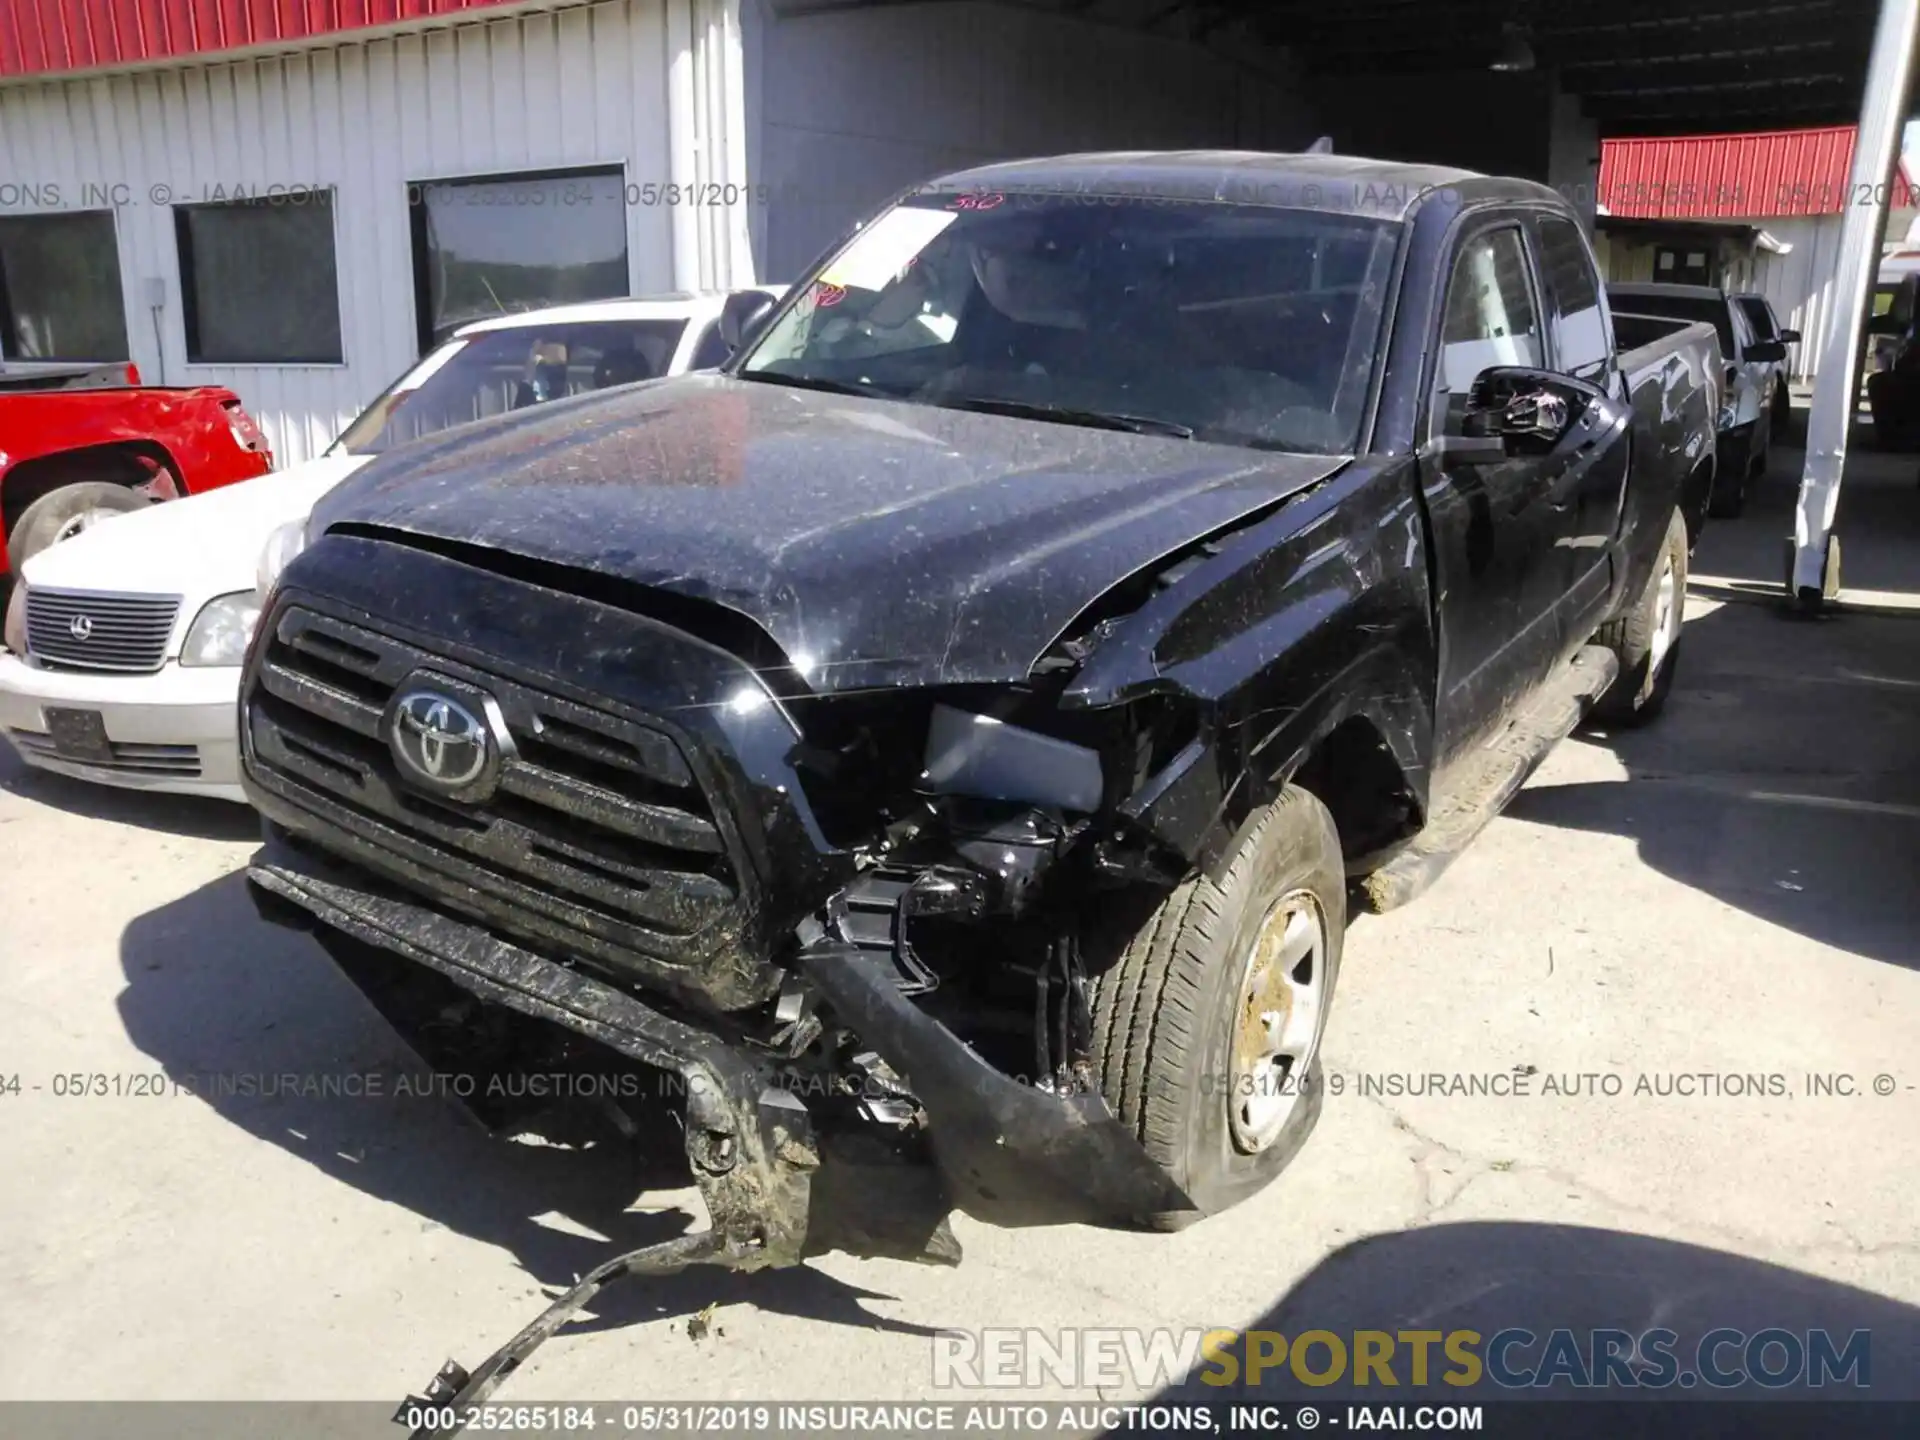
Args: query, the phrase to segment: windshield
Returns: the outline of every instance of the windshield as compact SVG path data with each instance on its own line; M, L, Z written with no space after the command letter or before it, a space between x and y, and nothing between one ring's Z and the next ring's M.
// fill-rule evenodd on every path
M1731 361L1739 355L1732 326L1728 304L1722 299L1660 294L1655 290L1641 290L1610 297L1619 308L1636 313L1668 316L1689 321L1707 322L1715 326L1724 356Z
M414 439L497 414L573 394L659 377L668 371L686 322L680 320L607 320L492 330L452 340L433 352L382 395L341 435L330 454L374 455Z
M826 264L735 371L744 378L847 390L923 403L1293 451L1348 454L1354 449L1375 358L1386 278L1400 226L1378 221L1266 207L1084 196L928 194L901 203L868 225Z

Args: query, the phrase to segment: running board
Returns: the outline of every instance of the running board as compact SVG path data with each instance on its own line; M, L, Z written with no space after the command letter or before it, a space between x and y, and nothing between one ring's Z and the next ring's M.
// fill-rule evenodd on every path
M1354 888L1362 907L1377 914L1403 906L1426 890L1454 859L1509 802L1555 745L1573 731L1619 673L1617 656L1605 647L1588 645L1536 692L1502 731L1457 759L1436 779L1435 792L1440 795L1420 833L1384 865L1363 877Z

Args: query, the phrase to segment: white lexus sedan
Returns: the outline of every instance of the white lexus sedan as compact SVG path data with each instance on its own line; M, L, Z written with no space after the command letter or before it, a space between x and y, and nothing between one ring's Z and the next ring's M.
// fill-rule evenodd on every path
M23 566L5 615L5 653L0 653L0 731L29 765L111 785L242 800L235 715L240 668L258 613L259 573L276 562L262 551L273 537L304 519L319 498L374 456L411 440L491 415L570 394L716 366L729 354L717 324L725 293L592 302L497 317L464 326L374 401L320 458L284 472L111 519L35 556Z

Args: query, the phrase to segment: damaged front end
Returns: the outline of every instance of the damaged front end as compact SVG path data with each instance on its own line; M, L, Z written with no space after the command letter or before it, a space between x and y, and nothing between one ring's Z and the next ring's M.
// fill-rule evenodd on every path
M250 876L264 915L312 930L348 975L435 1070L484 1074L619 1060L669 1078L685 1105L686 1152L714 1222L708 1235L614 1268L563 1302L577 1308L608 1277L660 1264L786 1265L831 1249L949 1263L959 1256L945 1217L954 1208L999 1225L1150 1226L1195 1208L1101 1098L1087 1000L1102 935L1154 905L1188 868L1191 842L1221 811L1217 757L1195 717L1165 697L1079 711L1062 701L1071 648L1020 682L816 695L793 663L740 636L700 632L695 611L650 615L367 536L327 536L292 567L256 637L242 704L246 784L269 829ZM414 593L435 594L434 616L462 616L458 633L374 617ZM501 1128L516 1117L480 1102L480 1119Z

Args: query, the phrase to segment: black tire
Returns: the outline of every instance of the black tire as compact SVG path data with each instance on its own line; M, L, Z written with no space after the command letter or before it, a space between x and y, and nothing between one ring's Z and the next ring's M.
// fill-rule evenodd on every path
M1683 627L1688 554L1686 525L1677 512L1670 522L1664 543L1645 588L1629 609L1600 628L1594 641L1613 650L1619 662L1619 676L1593 708L1592 718L1617 728L1650 724L1663 710L1677 670ZM1671 627L1666 647L1656 659L1654 642L1662 622L1662 580L1670 572L1672 577L1671 606L1664 618Z
M1718 519L1739 518L1744 510L1747 475L1743 469L1730 466L1716 474L1708 505L1708 516Z
M1768 471L1773 431L1772 414L1766 411L1756 423L1751 442L1748 463L1748 484L1743 486L1743 490L1751 490L1754 484L1764 480Z
M91 511L131 512L144 509L150 502L148 495L124 485L101 481L83 481L49 491L27 507L13 526L7 545L8 560L13 573L17 574L27 559L52 545L71 522Z
M1094 979L1092 998L1095 1062L1104 1096L1149 1154L1197 1205L1197 1211L1154 1217L1156 1228L1174 1229L1243 1201L1272 1181L1302 1147L1318 1118L1322 1102L1319 1045L1335 989L1346 919L1346 888L1340 842L1328 810L1310 792L1291 786L1249 825L1216 876L1191 876L1164 900L1121 948L1117 959ZM1267 1090L1286 1099L1271 1136L1252 1151L1236 1141L1228 1108L1236 1103L1234 1054L1255 946L1274 913L1309 914L1321 924L1316 1003L1307 1025L1312 1037L1304 1074L1290 1074ZM1294 976L1315 966L1311 955L1290 968Z
M1680 508L1688 535L1689 552L1698 545L1710 513L1710 504L1716 469L1714 457L1710 454L1696 465L1685 482Z

